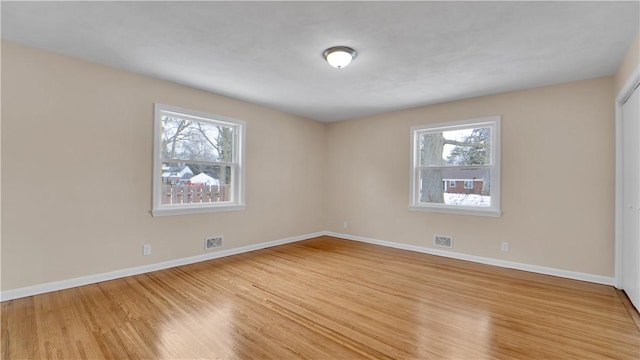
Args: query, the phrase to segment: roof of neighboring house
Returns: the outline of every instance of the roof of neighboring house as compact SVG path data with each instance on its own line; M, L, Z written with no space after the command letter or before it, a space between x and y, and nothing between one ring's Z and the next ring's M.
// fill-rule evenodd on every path
M201 184L220 185L219 180L212 177L204 173L199 173L199 174L190 178L190 182L196 184Z
M166 167L163 166L163 172L162 177L164 178L172 176L180 176L182 180L183 179L187 179L193 176L193 172L188 166Z
M483 170L478 168L466 169L461 169L455 168L457 169L445 169L443 172L443 179L448 180L471 180L475 179L482 180L484 176L483 175Z

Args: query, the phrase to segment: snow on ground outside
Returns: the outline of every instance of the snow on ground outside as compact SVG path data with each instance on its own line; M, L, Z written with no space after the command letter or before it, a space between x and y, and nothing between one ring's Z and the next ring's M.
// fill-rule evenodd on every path
M445 193L444 196L445 204L450 205L476 206L490 207L490 196L484 196L473 194L455 194Z

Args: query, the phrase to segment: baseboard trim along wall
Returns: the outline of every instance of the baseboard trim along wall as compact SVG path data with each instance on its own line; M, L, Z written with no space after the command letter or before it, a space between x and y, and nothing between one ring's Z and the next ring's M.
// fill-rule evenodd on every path
M306 234L273 241L231 249L163 262L98 274L71 279L52 282L0 292L0 301L2 302L14 299L82 286L101 282L170 268L214 259L253 251L299 241L313 238L325 235L325 231L316 233Z
M325 232L325 235L356 241L400 249L457 259L506 268L519 270L577 280L601 284L614 286L616 282L614 277L609 277L571 271L527 264L470 255L448 251L398 243L358 236L332 232Z
M506 261L423 247L380 240L359 236L326 231L296 236L278 240L200 255L153 264L119 270L111 272L52 282L0 292L0 302L91 284L165 269L258 250L289 243L296 242L322 236L329 236L372 244L451 258L507 268L595 283L614 286L615 278L520 263Z

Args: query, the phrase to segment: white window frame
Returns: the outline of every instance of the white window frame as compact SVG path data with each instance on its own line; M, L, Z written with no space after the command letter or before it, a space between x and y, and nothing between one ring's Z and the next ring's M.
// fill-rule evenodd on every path
M154 108L154 152L153 167L153 196L152 213L154 217L159 216L239 210L245 209L245 166L245 141L246 125L244 121L216 115L155 103ZM232 166L231 187L231 201L219 202L184 204L162 204L162 163L170 159L163 159L162 152L162 116L169 114L182 118L234 127L234 140L233 159L231 163L218 163L214 165Z
M469 190L474 189L474 180L464 180L464 188L465 190ZM469 185L470 183L470 187Z
M410 173L410 199L409 210L428 211L441 213L498 217L501 215L500 198L501 187L500 180L500 141L501 137L500 130L501 116L491 116L482 118L470 119L461 121L415 126L410 129L411 140ZM473 128L486 127L491 128L491 145L489 149L490 156L491 206L487 207L473 206L453 205L437 203L430 203L420 202L420 139L422 134L432 132L449 131Z

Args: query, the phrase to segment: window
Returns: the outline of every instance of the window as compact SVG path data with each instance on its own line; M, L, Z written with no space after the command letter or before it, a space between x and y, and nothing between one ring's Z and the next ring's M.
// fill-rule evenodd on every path
M156 216L215 211L238 210L244 209L244 142L245 122L214 115L200 113L159 104L155 104L153 184L153 207L152 214Z
M410 209L448 213L491 216L500 216L500 116L449 123L411 127L412 150L411 155L412 168L410 190L411 188ZM455 181L464 181L464 189L454 189Z
M467 189L473 189L474 187L473 180L465 180L464 183L464 188Z

